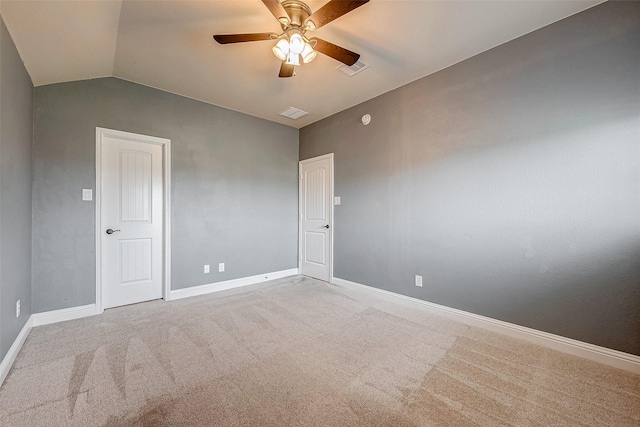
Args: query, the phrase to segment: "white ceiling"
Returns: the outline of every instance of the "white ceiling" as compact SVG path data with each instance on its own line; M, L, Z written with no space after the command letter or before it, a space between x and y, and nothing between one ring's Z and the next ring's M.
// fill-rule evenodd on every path
M292 79L277 78L280 62L270 51L274 42L268 41L219 46L212 38L212 34L279 31L280 25L260 0L206 1L143 1L139 0L111 1L11 1L1 0L1 14L36 86L106 76L114 76L299 128L439 70L597 4L602 0L537 1L430 1L374 0L316 31L314 35L361 54L361 59L372 67L351 78L335 70L340 63L320 54L313 63L300 65ZM308 111L309 115L295 121L276 115L290 105ZM306 3L315 11L328 0L310 0Z

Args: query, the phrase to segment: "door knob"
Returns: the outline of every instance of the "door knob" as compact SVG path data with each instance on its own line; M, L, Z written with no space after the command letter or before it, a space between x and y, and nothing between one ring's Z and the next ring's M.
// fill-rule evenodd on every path
M323 228L329 229L329 225L328 224L322 227L325 227Z
M116 232L122 231L120 230L114 230L109 228L109 229L106 230L106 233L110 235Z

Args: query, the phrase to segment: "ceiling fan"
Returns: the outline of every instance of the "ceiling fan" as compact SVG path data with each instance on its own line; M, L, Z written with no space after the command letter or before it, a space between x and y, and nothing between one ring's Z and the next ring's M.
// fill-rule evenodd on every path
M271 40L279 40L272 49L274 53L282 62L279 77L293 77L296 66L300 65L300 59L305 63L311 62L319 52L350 66L356 63L360 56L359 54L318 38L307 38L306 33L317 29L363 5L369 1L331 0L314 13L306 4L299 0L262 0L265 5L278 20L283 30L282 34L264 33L213 35L216 42L223 44Z

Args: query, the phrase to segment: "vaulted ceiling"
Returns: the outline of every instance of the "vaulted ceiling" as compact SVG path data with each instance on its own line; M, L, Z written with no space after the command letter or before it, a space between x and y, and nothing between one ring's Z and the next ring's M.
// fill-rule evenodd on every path
M296 76L288 79L277 78L281 62L271 53L272 40L220 46L212 38L212 34L263 32L280 32L279 23L260 0L206 1L150 1L136 0L114 1L2 1L0 12L36 86L98 77L113 76L299 128L451 65L597 4L602 0L540 1L429 1L375 0L317 30L314 35L361 54L361 60L371 67L352 78L335 70L341 63L320 54L313 62L297 67ZM310 114L295 121L277 115L291 105L306 111ZM328 0L310 0L306 2L314 12Z

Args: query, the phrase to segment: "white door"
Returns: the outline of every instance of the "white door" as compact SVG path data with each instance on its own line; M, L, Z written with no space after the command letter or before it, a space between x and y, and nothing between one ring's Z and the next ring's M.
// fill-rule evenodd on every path
M101 142L101 253L101 279L103 308L107 308L162 298L163 274L163 150L161 145L136 141L134 137L130 138L124 136L103 135Z
M329 282L331 275L332 222L333 172L333 155L331 154L300 162L300 247L300 264L301 274Z

